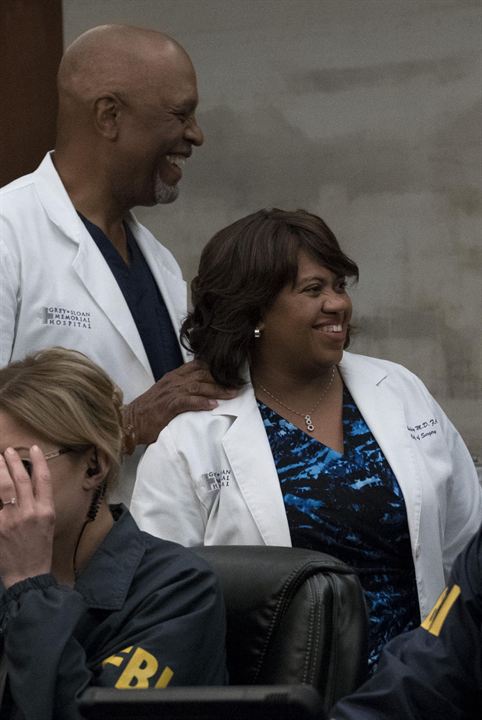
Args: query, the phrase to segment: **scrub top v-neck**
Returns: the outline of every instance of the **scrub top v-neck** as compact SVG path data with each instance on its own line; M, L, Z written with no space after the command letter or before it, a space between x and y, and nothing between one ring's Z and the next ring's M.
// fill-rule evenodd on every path
M151 271L128 224L124 222L129 260L129 265L125 262L112 243L100 228L78 213L86 228L102 254L122 292L134 320L148 358L154 378L157 381L167 372L184 364L178 341L167 308Z

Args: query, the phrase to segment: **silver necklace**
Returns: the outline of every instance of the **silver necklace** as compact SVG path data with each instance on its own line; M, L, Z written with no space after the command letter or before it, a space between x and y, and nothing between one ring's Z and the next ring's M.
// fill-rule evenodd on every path
M290 407L283 402L260 383L258 383L259 386L263 391L280 405L296 415L303 418L308 432L313 432L315 429L311 416L317 409L320 405L321 401L328 391L333 383L335 376L335 366L333 366L331 376L328 382L322 391L315 405L306 413L299 412Z

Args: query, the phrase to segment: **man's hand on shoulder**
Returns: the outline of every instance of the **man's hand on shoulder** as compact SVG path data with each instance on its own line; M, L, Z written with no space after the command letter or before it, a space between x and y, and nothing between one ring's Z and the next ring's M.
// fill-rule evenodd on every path
M136 444L147 444L155 442L161 430L178 414L189 411L211 410L218 405L217 400L234 398L237 390L227 389L217 384L206 366L198 360L193 360L166 374L150 388L124 408L124 423L126 430L126 450L130 455Z

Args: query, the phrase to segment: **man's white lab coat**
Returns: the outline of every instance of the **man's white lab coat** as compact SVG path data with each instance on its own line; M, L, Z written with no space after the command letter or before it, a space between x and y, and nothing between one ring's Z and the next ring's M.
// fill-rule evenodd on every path
M9 184L0 191L0 366L40 349L55 346L75 349L84 353L103 368L123 391L125 402L129 402L149 388L154 380L142 342L124 297L104 258L79 217L55 169L51 157L48 153L37 170ZM180 269L171 253L159 243L151 233L130 215L127 219L164 299L176 333L187 310L187 293ZM129 502L139 451L127 463L115 499Z

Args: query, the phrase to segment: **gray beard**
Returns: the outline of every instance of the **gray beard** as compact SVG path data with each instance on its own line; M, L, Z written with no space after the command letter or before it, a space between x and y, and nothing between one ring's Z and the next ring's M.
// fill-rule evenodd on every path
M157 204L168 204L174 202L177 198L179 194L179 189L178 185L169 185L163 181L158 177L155 184L154 193L154 197Z

